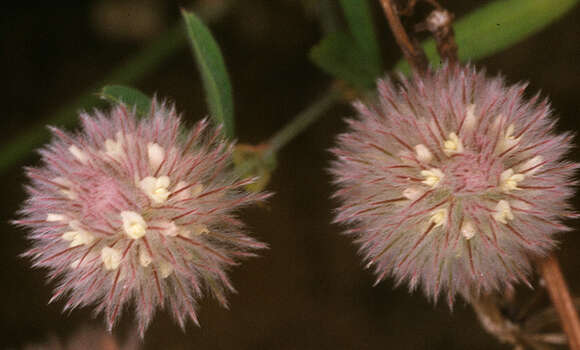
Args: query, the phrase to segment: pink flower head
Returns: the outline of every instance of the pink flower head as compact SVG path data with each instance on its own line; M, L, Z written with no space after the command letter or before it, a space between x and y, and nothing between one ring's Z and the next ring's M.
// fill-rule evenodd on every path
M21 211L24 217L18 223L31 229L29 236L34 246L24 254L32 258L35 267L48 267L50 279L58 279L58 284L52 300L68 294L65 310L94 303L97 311L105 313L110 330L127 302L134 300L139 330L143 334L156 310L167 305L182 328L188 316L196 323L196 303L206 288L226 307L225 290L234 290L225 272L239 258L253 255L252 251L266 246L244 234L242 224L233 214L238 208L266 199L266 194L245 192L243 188L255 179L237 179L230 164L233 145L227 142L221 135L220 129L212 130L205 119L197 123L191 131L184 131L173 107L153 103L149 115L141 119L123 105L115 106L109 114L96 111L94 115L82 114L83 131L77 134L69 134L53 127L54 140L40 152L44 166L26 169L32 183L27 189L30 197Z
M389 79L378 81L379 103L374 105L355 104L359 117L349 121L350 131L339 136L338 147L332 150L337 158L331 169L339 188L334 195L342 201L337 211L336 222L351 225L348 233L355 236L369 268L373 266L379 282L389 275L393 275L397 283L408 282L411 291L420 284L428 297L436 300L442 291L446 291L450 306L457 292L465 297L511 286L516 281L526 281L532 256L547 254L556 244L554 237L557 233L569 229L558 221L573 214L566 202L573 194L571 178L578 164L564 161L563 157L571 147L571 133L555 134L550 107L546 100L539 101L537 95L528 102L523 97L526 83L508 87L501 77L489 78L472 67L445 66L439 70L408 80L401 76L400 86Z

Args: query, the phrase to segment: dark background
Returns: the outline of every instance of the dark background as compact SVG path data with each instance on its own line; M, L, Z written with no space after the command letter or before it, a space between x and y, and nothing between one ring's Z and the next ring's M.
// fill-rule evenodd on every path
M230 275L239 294L230 295L230 310L222 309L213 298L202 299L198 309L201 329L189 323L183 333L166 312L158 313L146 335L143 346L148 349L507 349L483 331L469 306L459 299L452 313L443 302L435 306L420 293L409 294L404 286L396 289L390 279L373 288L374 277L363 265L350 238L340 235L341 228L330 223L335 204L329 197L333 190L327 170L334 136L345 129L342 118L353 113L348 104L334 107L324 118L282 150L268 190L277 193L264 208L245 209L243 216L255 237L269 244L271 249L233 269ZM0 16L2 84L1 98L2 144L78 96L179 19L179 7L189 3L162 0L134 1L135 8L122 8L129 2L118 0L15 5L3 8ZM280 0L241 0L210 26L225 55L234 88L238 141L256 144L266 139L325 91L331 79L311 64L306 53L321 37L320 25L311 9L316 1ZM102 327L102 319L93 319L90 307L62 315L63 302L47 305L53 285L45 284L45 272L31 269L28 262L17 256L26 249L25 232L8 224L24 199L22 165L38 163L32 151L24 161L1 174L0 303L0 349L22 348L26 344L42 342L51 337L67 338L86 325ZM550 97L560 121L558 130L577 129L580 109L580 6L559 21L512 48L477 63L493 74L503 73L509 82L530 81L529 92L541 91ZM199 75L186 47L133 85L148 93L171 99L191 123L207 113ZM558 254L573 293L580 295L580 238L575 230L563 237ZM373 0L375 23L381 42L384 66L391 67L400 55L377 2ZM440 2L459 16L486 2L458 0ZM114 335L122 340L130 334L134 323L132 312L125 312ZM523 288L522 299L531 293Z

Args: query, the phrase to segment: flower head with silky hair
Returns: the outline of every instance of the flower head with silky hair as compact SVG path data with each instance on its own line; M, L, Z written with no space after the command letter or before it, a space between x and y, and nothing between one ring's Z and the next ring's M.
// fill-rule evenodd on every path
M236 264L238 259L254 255L253 251L266 246L245 234L242 222L234 215L238 209L265 199L268 194L247 192L243 189L255 179L239 179L234 174L231 163L233 145L222 136L220 128L209 127L208 120L199 121L190 131L184 130L174 107L154 102L149 113L141 119L124 105L115 106L110 112L95 111L92 115L82 113L82 131L73 135L53 127L54 140L40 151L43 165L26 170L31 183L27 188L29 197L21 211L22 217L17 223L30 229L31 248L23 255L31 258L34 266L48 268L50 278L58 281L52 300L66 296L65 310L96 303L96 312L104 312L110 330L126 304L133 300L139 331L143 334L157 309L167 306L182 328L189 317L197 324L196 302L208 290L226 307L225 292L234 290L226 273L229 267Z
M332 151L336 157L331 169L338 189L334 195L341 201L335 221L349 226L347 233L355 237L368 267L372 267L377 275L377 283L390 275L399 283L407 282L411 290L420 285L427 295L434 300L444 291L451 306L457 293L469 298L479 293L502 289L518 281L526 281L532 257L547 254L557 245L556 234L569 229L559 221L574 215L566 201L573 195L573 174L578 165L563 159L572 146L570 133L557 134L554 129L556 121L547 101L536 96L527 101L523 96L526 84L507 86L502 77L490 77L471 66L444 65L441 69L408 78L401 76L398 83L388 79L378 81L378 102L374 104L355 103L358 116L348 121L350 130L338 137L338 145Z

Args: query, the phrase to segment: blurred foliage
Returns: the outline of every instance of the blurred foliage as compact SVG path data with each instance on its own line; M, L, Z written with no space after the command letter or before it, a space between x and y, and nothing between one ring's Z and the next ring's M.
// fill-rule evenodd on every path
M129 106L135 106L138 115L144 116L150 111L151 105L151 99L142 92L134 88L120 85L110 85L103 87L98 96L112 104L124 103Z
M459 19L454 26L460 59L464 61L481 59L507 48L535 33L562 16L580 0L496 0ZM329 33L310 52L311 60L323 70L338 79L343 80L360 90L372 87L377 76L382 74L381 62L378 46L373 29L371 14L367 1L351 0L339 0L350 30ZM231 85L220 49L207 28L195 14L183 10L188 37L202 77L211 116L219 123L223 123L226 136L234 137L234 111ZM167 32L142 51L105 77L93 91L106 84L105 93L108 100L113 101L122 97L131 100L143 109L144 97L134 93L130 98L129 90L118 86L111 91L113 84L130 84L151 71L185 44L183 29L181 23ZM44 129L45 123L67 126L75 123L77 110L97 105L98 101L92 92L81 96L49 117L42 123L35 124L3 146L0 152L0 171L5 171L26 156L49 135ZM440 62L434 42L431 38L423 44L430 61L436 66ZM409 72L408 64L401 59L393 69Z
M374 32L371 14L367 0L339 0L349 27L349 32L333 32L328 34L310 51L310 59L323 70L336 78L343 80L358 88L363 89L372 87L377 76L382 73L381 60L378 43Z
M459 49L458 54L461 61L473 61L487 57L510 47L532 35L556 20L562 16L580 2L580 0L497 0L480 8L454 22L455 38ZM432 66L438 66L441 62L436 49L436 45L434 39L428 39L422 45ZM410 72L409 64L402 59L395 65L394 70Z

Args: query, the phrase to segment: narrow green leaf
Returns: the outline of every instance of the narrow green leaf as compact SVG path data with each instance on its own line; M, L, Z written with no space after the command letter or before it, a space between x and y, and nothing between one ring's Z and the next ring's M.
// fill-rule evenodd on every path
M130 87L119 85L110 85L102 88L102 89L99 93L99 97L112 103L115 104L123 103L130 106L135 106L138 114L141 115L146 115L150 111L151 103L151 99L139 90Z
M340 32L335 32L325 37L315 46L310 50L310 59L323 70L333 76L350 83L359 88L368 88L373 86L375 80L378 75L372 66L368 64L367 58L364 52L361 51L354 40L350 35Z
M480 8L456 21L454 25L456 36L456 41L459 48L458 54L461 61L474 60L484 58L509 47L539 31L562 16L580 2L580 0L497 0ZM440 59L436 51L435 43L431 38L422 44L431 63L435 66L440 65ZM406 61L400 60L393 69L409 72L409 67Z
M231 138L234 137L234 129L233 100L230 81L220 49L209 30L195 14L182 10L182 15L184 19L191 47L201 74L211 116L218 123L224 125L225 135Z
M350 31L359 49L363 51L366 59L367 69L373 73L375 77L382 73L380 52L378 42L374 31L372 18L370 9L368 4L368 0L339 0L349 26Z

